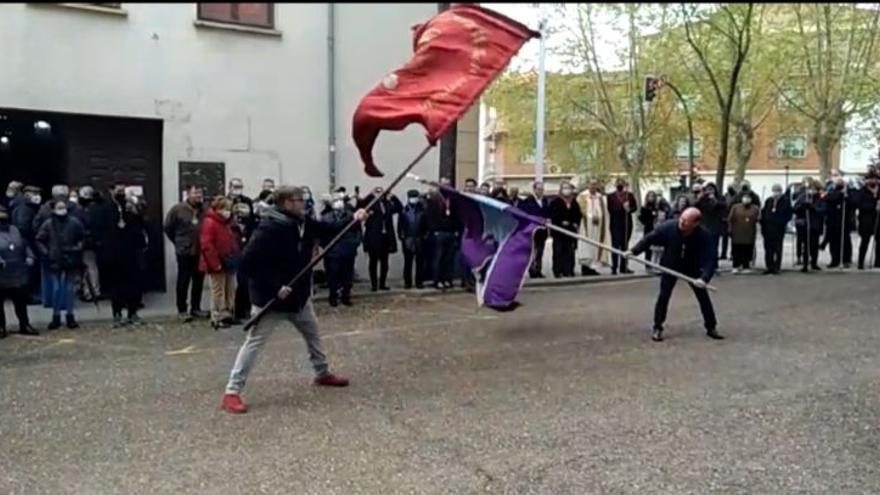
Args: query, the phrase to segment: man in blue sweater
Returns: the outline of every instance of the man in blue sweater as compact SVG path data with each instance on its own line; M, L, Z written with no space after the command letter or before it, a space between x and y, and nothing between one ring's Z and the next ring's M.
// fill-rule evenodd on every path
M627 255L631 257L640 255L652 246L660 246L664 248L661 265L696 279L696 283L691 285L700 307L708 337L719 340L724 339L716 330L717 322L712 304L706 287L713 276L717 265L717 250L709 232L699 225L703 216L698 208L688 207L678 219L664 222L641 240ZM652 340L659 342L663 340L662 334L670 297L678 279L672 275L661 274L660 293L656 302Z

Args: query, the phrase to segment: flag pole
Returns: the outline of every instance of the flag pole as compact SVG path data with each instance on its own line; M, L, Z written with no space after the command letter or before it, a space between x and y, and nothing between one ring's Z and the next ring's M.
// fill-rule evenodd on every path
M322 250L284 286L291 287L314 268L325 256L342 238L346 233L360 222L356 219L352 219ZM400 173L384 190L382 194L374 196L372 200L362 208L368 211L383 198L406 177L409 172L423 159L434 146L434 144L429 143ZM243 330L247 331L257 324L265 314L278 300L277 296L271 299L268 303L257 311L244 325Z
M637 256L627 256L626 252L620 250L608 245L599 242L582 235L567 230L548 223L539 223L544 227L603 249L606 249L613 253L628 259L656 269L664 273L683 280L691 284L696 284L697 279L693 278L674 270ZM410 179L427 185L438 186L435 182L424 180L413 174L405 174ZM706 284L707 289L713 291L718 291L713 285Z

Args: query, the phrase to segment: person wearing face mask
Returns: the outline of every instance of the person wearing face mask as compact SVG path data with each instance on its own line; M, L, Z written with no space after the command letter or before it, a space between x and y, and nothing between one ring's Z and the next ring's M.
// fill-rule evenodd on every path
M84 239L84 229L79 219L69 214L67 198L51 200L52 217L44 222L39 229L35 241L46 267L49 284L48 301L44 300L44 306L47 301L53 310L52 320L48 328L52 330L61 327L61 311L66 312L66 324L69 329L75 329L79 326L75 319L73 296L77 275L82 267L82 255Z
M263 182L262 187L262 191L269 191L270 193L275 191L275 182L274 180L270 178L266 178Z
M354 270L358 248L361 244L363 239L362 225L356 225L343 235L339 242L328 251L324 259L324 264L328 287L328 302L333 307L337 307L340 302L347 307L352 305L351 294L354 277ZM328 228L331 233L342 229L352 221L354 213L354 209L342 191L343 197L336 196L332 199L329 206L322 214L320 219ZM321 246L326 247L333 236L328 233L320 239Z
M804 188L795 200L794 207L796 218L796 227L798 231L798 241L803 243L803 263L801 271L805 273L811 268L815 271L821 270L818 264L819 241L824 229L825 198L822 184L808 177L804 181Z
M239 203L233 206L233 217L232 228L237 238L242 249L246 246L252 234L257 222L252 221L255 216L252 209L248 207L245 203ZM245 320L250 316L251 306L247 285L240 271L236 271L236 288L233 318L237 320Z
M26 186L24 189L24 198L12 212L11 220L13 225L18 229L28 246L34 246L36 231L34 227L34 220L42 202L41 191L38 187L32 186ZM29 295L29 299L28 304L40 304L42 300L41 297L41 266L42 264L38 258L38 262L29 267L28 291Z
M390 195L383 195L384 189L376 186L373 191L360 201L360 207L364 207L377 196L383 196L369 209L370 215L365 224L363 247L369 258L369 271L372 291L382 290L386 291L391 289L387 285L387 279L389 255L397 252L397 239L394 229L394 218L402 209L402 204L396 196Z
M660 217L662 213L655 191L648 191L639 212L638 218L643 227L643 237L651 233L657 225L661 222ZM652 249L645 250L645 258L651 262L656 251ZM650 267L646 267L646 271L651 271Z
M235 289L235 273L238 268L241 251L239 240L232 226L232 202L229 198L217 196L212 202L210 208L205 214L201 227L199 239L199 271L208 275L211 292L211 325L216 330L228 327L235 322L233 316Z
M663 254L659 264L696 279L696 283L690 285L698 301L703 318L707 336L718 341L725 338L717 332L717 321L713 306L706 287L714 275L717 265L717 253L708 232L701 226L701 212L696 207L689 207L683 211L678 219L664 222L636 245L626 256L636 256L653 246L663 247ZM665 321L672 292L678 280L675 276L664 274L660 276L660 290L655 307L652 340L656 342L662 341Z
M434 282L434 287L439 290L444 290L452 287L453 271L455 266L457 253L456 248L457 240L461 227L457 218L454 214L450 200L440 193L438 189L433 186L429 188L426 200L425 220L429 239L431 258L431 272Z
M532 194L528 196L518 203L518 208L530 215L539 218L548 218L549 201L544 194L544 186L543 182L535 181L532 186ZM534 245L535 253L529 271L530 278L545 278L542 272L543 262L543 256L548 235L546 229L538 229L534 235Z
M728 259L729 233L729 226L727 222L727 219L729 215L729 210L733 205L737 198L737 191L735 187L731 185L729 185L723 198L725 203L726 209L722 217L721 236L720 235L721 250L719 260L724 260Z
M560 195L549 204L548 215L552 224L572 232L578 232L578 227L582 219L581 210L575 198L573 184L564 181L560 186ZM553 231L551 234L553 242L553 260L552 265L555 278L574 277L575 253L577 241L566 235Z
M199 234L204 213L202 202L202 189L195 185L188 185L185 190L187 198L170 209L165 218L163 230L169 240L174 244L178 267L178 277L176 287L176 300L179 319L184 322L188 322L195 318L204 318L210 315L201 310L201 304L204 276L199 270ZM188 291L190 298L188 306L187 295Z
M874 268L880 268L880 252L877 248L877 240L880 233L880 176L873 174L868 174L865 179L864 185L857 197L858 211L858 231L861 239L859 247L858 262L858 270L864 270L866 255L873 240L872 250L874 258L872 262Z
M251 231L255 228L256 216L253 215L254 209L254 200L244 194L244 187L242 179L238 178L234 178L229 181L227 197L231 200L234 212L239 205L244 205L250 210L251 214L246 217L237 217L240 223L243 222L247 223L246 228Z
M5 197L2 201L2 205L6 207L8 212L14 211L23 198L23 194L22 190L24 186L21 182L14 180L8 184Z
M702 213L702 226L709 232L717 252L724 222L721 220L724 219L728 209L723 197L718 196L717 189L714 183L709 182L702 187L697 198L695 205Z
M752 203L752 197L747 194L741 198L741 202L734 205L730 210L728 221L731 239L733 262L733 273L749 272L751 262L753 257L758 223L760 218L760 209L758 205Z
M760 216L761 230L764 243L765 259L765 269L764 274L779 274L781 270L783 254L784 241L787 225L791 220L793 213L789 196L783 193L781 185L775 184L771 188L772 194L766 201Z
M102 219L103 215L108 212L99 196L92 186L87 185L80 188L78 201L81 211L81 219L85 233L84 250L83 255L85 267L91 287L86 282L86 277L84 277L78 291L84 302L91 302L95 299L100 298L102 272L99 261L102 241L108 225L111 221Z
M19 334L24 335L40 335L30 324L27 309L29 295L28 291L29 269L35 262L35 256L17 228L11 224L8 210L0 205L0 338L5 338L7 334L7 327L5 313L3 309L4 304L7 299L13 302L14 310L19 323Z
M248 280L252 300L257 307L263 307L275 298L275 302L259 323L248 331L247 336L238 353L227 384L221 407L227 412L239 414L247 412L248 408L241 396L244 385L270 335L279 328L292 325L303 335L316 376L313 383L318 386L330 386L343 387L349 384L349 379L331 373L324 353L311 300L312 290L312 276L308 272L292 286L287 285L296 275L307 267L311 259L315 242L320 238L339 234L338 226L305 217L303 189L282 186L275 193L276 205L270 209L266 220L261 222L243 253L240 269ZM362 223L369 214L362 209L354 212L354 217Z
M601 244L608 244L611 238L607 205L607 199L598 180L593 179L589 181L587 189L580 193L577 197L577 202L583 218L578 228L581 234ZM581 242L576 245L576 257L581 266L581 276L594 276L599 275L597 269L600 265L609 266L610 252L605 249Z
M117 183L111 191L112 199L110 203L108 223L101 242L101 271L104 275L103 288L110 299L113 316L113 328L121 328L127 325L136 326L144 324L138 314L142 295L143 273L141 265L142 254L147 246L146 225L135 204L127 199L125 193L125 185ZM123 320L123 310L127 311L127 316Z
M615 192L608 194L607 199L612 246L622 251L628 251L633 228L633 216L638 208L635 196L630 192L626 190L627 184L625 179L618 178ZM628 269L627 259L612 253L612 275L617 275L619 266L621 275L635 273Z
M740 190L735 196L733 201L734 202L730 203L731 208L734 204L741 203L744 196L751 196L751 204L756 205L761 205L760 197L751 189L750 181L743 181L741 185Z
M422 243L427 234L427 230L425 222L425 209L418 190L412 189L407 192L407 203L398 217L398 236L401 242L404 258L403 276L405 288L409 289L413 287L413 276L415 271L415 288L422 289L425 278Z
M824 243L830 246L831 263L827 267L831 269L841 266L841 261L845 268L849 268L852 262L852 247L851 234L855 229L855 191L851 191L843 178L839 173L832 182L830 190L826 192L825 198L826 210L825 218L826 226Z

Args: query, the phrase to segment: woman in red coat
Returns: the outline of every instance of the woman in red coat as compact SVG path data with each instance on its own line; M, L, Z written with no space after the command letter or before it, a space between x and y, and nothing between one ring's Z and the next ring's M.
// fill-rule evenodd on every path
M235 274L241 252L238 237L233 231L232 220L232 203L227 197L218 197L213 200L210 210L205 214L200 233L200 253L199 270L208 275L211 289L211 321L214 329L227 328L234 322L232 315L235 293Z

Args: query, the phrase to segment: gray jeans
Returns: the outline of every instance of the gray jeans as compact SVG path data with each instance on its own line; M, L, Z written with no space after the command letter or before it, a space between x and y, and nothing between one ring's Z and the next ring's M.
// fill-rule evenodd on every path
M308 348L309 358L314 368L316 375L321 376L328 374L328 365L323 351L316 318L311 301L308 301L304 307L298 312L293 313L281 312L269 312L262 318L258 324L249 331L246 338L237 355L226 389L226 393L239 394L243 388L249 374L257 362L259 355L267 340L276 329L283 326L293 325L302 335Z

